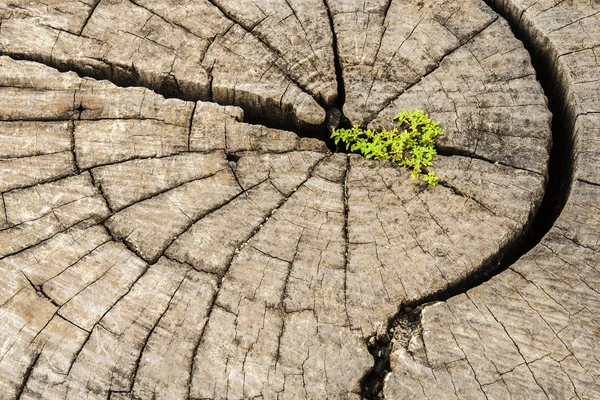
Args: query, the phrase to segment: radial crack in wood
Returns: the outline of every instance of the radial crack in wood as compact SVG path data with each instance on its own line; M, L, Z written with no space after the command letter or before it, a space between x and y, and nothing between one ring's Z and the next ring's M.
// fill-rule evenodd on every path
M271 1L261 4L245 1L88 0L77 2L0 2L0 185L0 398L52 399L316 398L415 398L598 397L597 311L598 283L598 97L592 86L598 79L598 13L594 5L545 2L489 1L532 38L542 55L552 61L549 73L557 86L550 93L550 108L558 101L573 150L564 151L571 194L564 211L542 241L526 254L514 253L528 238L545 195L552 138L549 105L527 52L507 23L482 1ZM390 162L330 152L323 142L293 133L286 128L320 124L337 97L351 123L390 128L391 117L402 108L422 107L445 128L434 164L441 185L432 188ZM510 267L501 263L521 257Z

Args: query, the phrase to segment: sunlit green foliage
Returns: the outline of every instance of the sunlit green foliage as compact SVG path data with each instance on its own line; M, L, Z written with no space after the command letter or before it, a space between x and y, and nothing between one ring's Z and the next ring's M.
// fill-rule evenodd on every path
M340 129L332 131L331 138L335 140L336 146L340 140L346 144L346 150L358 151L367 158L391 160L401 166L410 169L412 177L416 178L420 177L426 182L434 186L438 183L438 179L434 172L428 169L432 164L433 157L436 153L435 144L435 138L443 133L438 122L431 120L423 110L417 109L411 112L403 110L392 119L397 123L397 127L390 131L375 132L369 129L364 130L357 125L349 129Z

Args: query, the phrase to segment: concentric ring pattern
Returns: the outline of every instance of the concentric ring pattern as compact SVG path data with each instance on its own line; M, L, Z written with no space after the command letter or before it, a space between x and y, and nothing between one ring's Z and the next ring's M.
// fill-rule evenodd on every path
M265 2L222 0L0 1L0 214L0 398L64 399L353 398L376 395L391 398L505 398L507 393L568 399L568 387L542 377L560 369L581 399L596 394L594 309L597 293L597 228L598 94L588 87L597 77L598 20L593 5L524 6L507 2L498 10L509 17L523 14L523 28L543 52L555 52L557 93L575 141L573 191L563 214L543 241L512 267L464 294L424 307L418 327L392 344L392 370L381 393L366 392L364 376L374 367L368 338L390 333L389 322L404 304L417 305L468 284L472 277L494 270L496 262L525 238L545 194L552 139L550 110L527 51L503 18L481 0L439 1L270 0ZM435 163L441 185L431 188L390 163L329 151L323 141L304 137L306 132L319 132L331 108L340 108L351 124L385 128L400 109L423 108L445 128ZM556 36L573 45L569 50L553 45ZM577 272L561 275L551 268L559 265Z

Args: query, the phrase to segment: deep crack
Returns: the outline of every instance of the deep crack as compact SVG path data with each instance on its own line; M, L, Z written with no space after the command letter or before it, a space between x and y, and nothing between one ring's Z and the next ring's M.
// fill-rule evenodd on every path
M361 395L367 399L381 398L385 378L390 371L390 355L393 337L403 337L402 346L406 347L411 338L419 331L421 310L426 303L445 300L478 286L505 270L539 243L542 238L550 229L560 214L568 197L573 177L573 127L574 117L571 113L572 108L566 104L566 88L562 87L556 71L551 65L549 55L535 48L534 39L520 29L519 22L505 15L511 24L515 37L523 42L530 55L539 80L549 100L549 107L554 116L552 130L554 143L549 164L549 179L543 200L530 225L525 227L522 235L514 239L498 253L489 258L467 277L458 283L415 302L402 304L398 313L389 320L386 333L368 339L367 346L374 359L374 366L361 380ZM331 150L338 150L329 141L329 131L339 126L348 126L342 111L345 99L343 75L331 11L324 0L328 14L333 40L336 73L338 82L338 97L335 108L329 109L329 118L322 127L298 127L275 125L267 121L249 116L249 122L293 131L304 137L315 137L326 142ZM133 67L114 66L114 68L124 68L127 78L113 71L112 77L117 85L140 84L139 75ZM348 246L348 199L346 183L350 163L348 162L344 183L345 237ZM156 88L156 92L171 97L186 98L180 91L161 86ZM227 161L236 162L240 159L235 153L227 154ZM27 370L27 378L39 357L39 353ZM493 9L495 4L495 0L486 0ZM218 294L218 289L213 299L213 307ZM317 163L306 178L309 179ZM33 246L29 246L13 254L23 251ZM195 349L202 340L201 335ZM496 8L496 12L506 12ZM195 351L192 360L196 358ZM63 230L50 237L54 237ZM77 110L81 113L83 108Z
M391 370L389 358L392 350L392 338L398 337L398 329L407 341L401 344L406 347L411 338L420 330L421 310L429 303L446 301L453 297L479 286L509 268L537 245L552 227L562 211L569 196L573 177L573 129L575 118L572 114L574 107L568 107L567 89L563 86L564 81L558 79L557 72L553 65L550 52L540 51L531 33L519 26L520 20L513 19L509 13L498 5L495 0L484 0L490 7L508 21L515 37L522 43L530 55L537 77L549 102L549 108L553 116L552 123L552 135L553 143L549 160L549 177L542 202L531 221L524 229L522 234L510 242L497 254L489 258L478 268L458 283L415 302L401 304L399 312L388 321L388 328L385 334L369 338L367 345L374 358L374 366L361 380L362 396L369 400L382 399L385 378Z

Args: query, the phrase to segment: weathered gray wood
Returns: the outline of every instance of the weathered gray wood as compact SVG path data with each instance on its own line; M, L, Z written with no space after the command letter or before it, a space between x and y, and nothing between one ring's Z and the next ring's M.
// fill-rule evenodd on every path
M70 6L47 6L41 2L33 2L20 5L9 3L0 4L2 11L0 18L3 28L0 34L0 50L4 53L41 61L60 68L70 68L94 77L107 77L124 85L141 85L163 93L198 100L213 99L221 103L239 105L275 122L319 124L325 120L325 112L310 95L304 92L276 66L281 58L248 31L228 19L207 0L189 6L158 0L152 1L102 0ZM322 84L318 80L311 93L320 93ZM326 70L333 71L333 59L329 57ZM332 94L327 92L328 102Z
M279 56L275 64L292 79L322 103L332 107L338 95L333 49L333 39L326 7L322 0L299 1L301 0L274 0L256 2L249 0L213 0L230 18L245 28L266 44Z
M481 0L471 0L439 2L426 0L417 2L402 0L376 0L370 1L346 0L342 1L328 0L338 44L346 94L344 113L352 123L366 125L384 108L400 94L437 68L443 59L454 52L496 20L497 16Z
M513 37L507 22L499 20L487 27L471 40L444 58L439 67L402 94L378 114L370 126L390 128L393 124L392 119L401 109L419 108L428 111L433 119L438 120L444 128L444 135L437 140L441 153L470 155L519 168L530 170L543 174L547 167L549 148L547 134L551 119L543 92L535 78L535 72L531 66L529 55L520 42Z
M597 187L576 182L571 201L557 222L556 226L541 244L506 271L484 284L446 302L426 307L421 318L422 334L414 336L408 349L398 345L392 359L392 374L386 386L385 393L388 398L504 398L509 395L518 398L567 398L576 397L590 399L599 397L597 349L593 343L597 343L598 281L597 263L598 259L597 232L599 222L593 212L599 193ZM576 240L563 236L562 232L578 232ZM591 217L582 221L578 218L583 212Z
M600 221L598 217L598 133L600 128L597 83L600 70L594 53L600 44L598 8L596 3L506 0L493 2L517 22L529 41L538 48L542 59L551 64L547 66L557 83L554 90L565 106L560 118L574 136L574 180L566 207L553 227L540 244L508 269L482 285L447 301L426 307L423 311L420 325L422 332L413 335L408 347L398 344L392 357L392 373L387 381L384 393L387 398L569 398L592 399L600 396L598 343L600 339L597 321L600 282L598 278Z
M454 2L364 1L289 2L124 0L72 2L0 2L0 51L37 62L0 57L0 344L0 398L136 399L165 398L360 398L360 380L374 363L365 343L371 335L386 332L388 322L403 303L415 303L471 279L523 235L544 196L551 139L548 105L525 50L502 19L480 0ZM540 244L511 267L485 283L450 299L424 308L415 332L397 329L391 370L382 393L388 398L598 398L598 332L598 162L598 16L595 4L507 1L503 5L521 18L523 29L538 34L540 51L551 53L569 124L575 135L573 190L564 212ZM244 113L284 124L322 122L325 114L317 101L331 106L335 98L333 43L327 14L331 14L346 91L345 113L354 122L389 127L391 117L403 108L422 107L447 130L434 164L441 185L431 188L391 163L329 152L322 142L287 131L244 122ZM58 71L52 66L113 80L114 84ZM166 99L154 91L177 97Z
M54 307L41 319L53 327L57 316L73 325L75 337L84 334L84 342L73 342L80 350L60 350L71 366L62 375L50 367L51 357L43 345L34 345L14 381L2 381L10 394L20 390L16 383L31 371L23 390L32 397L96 395L102 397L114 389L144 398L155 392L179 397L224 397L276 396L281 390L293 397L358 397L360 377L371 367L371 358L364 344L365 338L382 329L401 301L418 299L457 283L521 233L541 199L546 174L461 156L439 157L443 187L429 188L390 163L368 161L357 156L331 155L319 141L299 138L293 133L244 123L241 109L206 102L192 103L162 97L141 88L119 89L111 84L54 72L51 68L3 58L4 70L19 68L39 74L49 71L44 84L9 71L7 81L24 93L42 94L40 101L62 104L55 122L38 122L53 133L67 127L75 177L46 178L51 181L26 188L9 187L2 193L7 229L0 231L6 251L7 300L22 292L37 292ZM135 304L146 284L164 285L155 271L169 266L175 275L141 331L123 336L120 318L139 318L119 310L145 306ZM43 274L17 260L37 260L41 250L56 258L56 248L68 238L65 231L80 242L66 261L47 265ZM11 143L31 145L31 136L10 132ZM167 320L191 322L184 332L165 324ZM161 366L174 350L179 354L168 369ZM37 337L51 335L43 326L33 328ZM15 153L10 160L45 157ZM537 120L538 131L547 131L547 120ZM41 388L44 378L54 382L52 388ZM543 160L547 149L531 151ZM194 297L199 307L185 306ZM111 355L99 361L99 351ZM38 359L32 371L26 363ZM84 202L101 201L96 208ZM164 342L175 334L178 342ZM72 227L85 219L85 225Z

